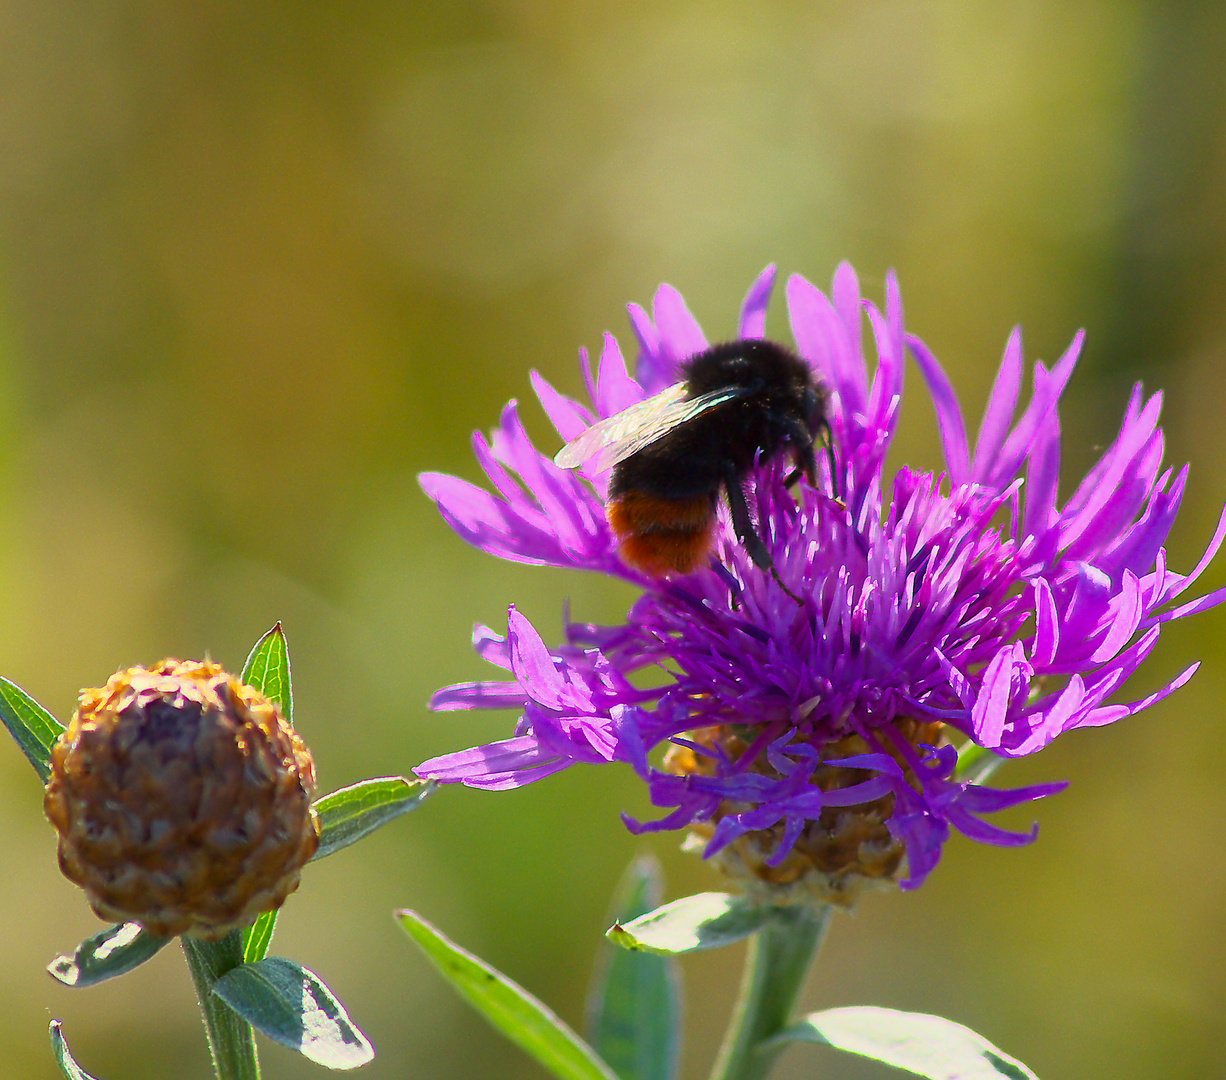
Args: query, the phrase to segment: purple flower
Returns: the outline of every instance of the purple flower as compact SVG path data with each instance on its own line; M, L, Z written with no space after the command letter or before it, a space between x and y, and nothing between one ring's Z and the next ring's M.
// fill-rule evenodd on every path
M1226 511L1200 563L1186 576L1167 569L1164 545L1182 497L1188 469L1162 469L1161 395L1134 388L1118 437L1068 499L1059 500L1059 402L1083 343L1080 332L1051 370L1036 362L1030 400L1014 424L1023 371L1020 331L1011 333L972 452L954 391L932 352L904 330L899 286L887 277L885 312L861 298L854 271L844 263L836 272L830 298L796 275L785 290L793 338L826 387L837 477L823 461L817 487L784 488L782 466L767 464L753 476L749 502L782 579L804 601L799 606L747 557L721 508L714 563L684 578L650 579L622 563L603 510L607 474L563 470L530 444L511 402L489 442L476 434L473 447L495 493L449 476L425 473L420 482L453 528L470 543L508 560L594 570L632 581L643 590L619 627L567 623L564 643L552 651L513 607L505 637L479 626L473 639L478 655L510 672L507 681L457 684L435 694L434 709L520 708L515 737L425 762L417 775L492 789L517 787L579 762L627 761L646 782L652 803L670 812L632 830L692 828L732 871L778 886L797 881L844 902L866 881L906 874L902 887L916 887L934 867L951 826L978 841L1015 846L1035 837L990 826L982 815L1059 791L1061 782L1005 791L984 787L968 763L985 749L1005 758L1034 753L1066 730L1110 724L1156 703L1192 677L1196 663L1140 701L1108 701L1153 650L1164 622L1219 604L1226 588L1175 604L1199 577L1226 534ZM581 354L592 409L563 396L534 372L533 389L563 441L673 383L679 362L708 344L676 290L659 288L651 316L635 304L628 309L639 351L633 379L614 338L607 334L595 377ZM900 410L905 351L915 359L934 402L946 464L945 473L882 470ZM741 312L739 336L761 337L775 269L770 266L751 287ZM633 673L650 665L668 674L664 685L640 689ZM870 379L861 337L866 313L877 363ZM669 746L662 768L648 763L650 752Z

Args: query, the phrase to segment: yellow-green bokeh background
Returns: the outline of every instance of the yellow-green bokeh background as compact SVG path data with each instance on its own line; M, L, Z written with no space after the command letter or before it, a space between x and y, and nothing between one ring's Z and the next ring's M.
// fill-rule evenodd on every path
M616 619L630 593L581 574L503 565L454 539L415 485L421 469L475 476L467 435L492 424L507 397L529 398L529 367L577 392L576 349L611 328L628 340L622 306L671 281L712 336L731 335L743 289L768 260L826 286L838 259L851 258L875 298L889 266L900 272L909 326L928 340L954 377L973 429L1011 324L1023 322L1028 356L1051 360L1083 324L1089 341L1064 409L1065 490L1113 431L1134 378L1165 389L1169 461L1193 460L1189 492L1168 548L1177 570L1196 560L1226 491L1226 78L1226 7L1215 3L1099 2L451 2L145 3L8 0L0 17L0 669L65 718L77 691L132 663L206 652L236 668L258 635L281 618L292 644L298 727L314 749L325 790L509 732L512 717L426 713L432 689L483 674L467 643L474 619L501 626L512 599L552 637L566 596L581 618ZM1218 720L1226 672L1226 613L1171 627L1136 688L1144 692L1198 655L1204 668L1180 695L1117 728L1076 734L1003 775L1010 782L1071 778L1068 792L1037 807L1041 841L1017 852L954 842L919 894L873 896L836 928L806 994L809 1005L873 1003L941 1013L974 1026L1050 1080L1197 1078L1226 1074L1226 760ZM669 839L636 841L618 824L618 810L646 811L629 770L579 768L517 793L446 792L368 842L311 868L284 913L274 948L321 973L378 1047L368 1078L540 1077L544 1074L461 1005L392 923L392 909L411 905L577 1021L610 890L635 851L660 853L673 895L717 885ZM100 926L58 871L36 781L15 747L0 745L0 1074L52 1079L45 1025L56 1015L85 1067L110 1080L210 1075L187 977L177 949L113 984L78 992L51 983L42 965ZM732 1000L740 951L688 960L686 1078L703 1076ZM895 458L924 468L938 461L931 409L912 368ZM779 1077L884 1077L886 1072L805 1047L784 1058ZM319 1076L313 1065L273 1046L263 1054L268 1078ZM529 429L550 441L539 409L527 406ZM778 299L769 326L787 334Z

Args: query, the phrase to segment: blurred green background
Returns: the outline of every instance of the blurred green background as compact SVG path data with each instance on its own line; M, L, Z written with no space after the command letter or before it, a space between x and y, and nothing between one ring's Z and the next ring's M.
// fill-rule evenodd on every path
M1165 390L1169 461L1194 459L1189 493L1169 547L1176 570L1197 559L1226 492L1226 78L1226 6L1215 3L695 2L183 3L8 0L0 15L0 669L66 719L78 690L131 663L206 653L237 669L257 636L281 618L293 652L298 727L314 749L324 790L509 733L512 716L427 713L436 686L488 673L468 649L474 619L502 628L511 599L553 637L565 596L581 619L617 619L630 592L584 575L500 564L454 539L415 485L423 468L476 477L467 434L491 426L507 397L529 398L528 368L577 393L576 348L612 328L628 343L623 305L667 281L681 289L711 337L731 335L745 286L770 260L825 287L838 260L851 258L870 297L896 267L909 320L951 371L973 427L1012 323L1023 322L1028 358L1054 359L1080 325L1090 337L1064 411L1066 490L1115 430L1133 379ZM1043 835L1033 848L1007 852L956 840L919 894L873 896L837 925L806 995L811 1006L865 1002L941 1013L975 1027L1049 1079L1199 1078L1226 1073L1226 803L1219 709L1226 682L1226 612L1169 627L1138 692L1202 656L1203 670L1175 699L1116 728L1077 734L1003 774L1010 783L1069 777L1069 792L1036 807ZM658 851L674 895L719 884L670 839L634 840L616 814L647 811L629 770L579 768L517 793L448 790L372 840L311 868L285 910L273 949L318 970L378 1047L374 1078L538 1077L544 1074L463 1007L391 921L395 906L413 906L577 1022L610 891L634 852ZM7 862L0 898L0 1073L52 1079L45 1026L56 1015L85 1067L110 1080L210 1075L189 982L177 949L115 983L76 993L52 983L42 965L101 926L58 872L35 776L12 745L0 750L0 824ZM704 1075L733 999L740 951L688 960L686 1078ZM913 368L894 460L927 467L938 461L932 412ZM886 1076L827 1051L801 1047L782 1060L780 1078ZM285 1050L265 1048L268 1078L323 1075ZM539 408L527 407L529 429L554 446ZM768 326L787 337L778 297Z

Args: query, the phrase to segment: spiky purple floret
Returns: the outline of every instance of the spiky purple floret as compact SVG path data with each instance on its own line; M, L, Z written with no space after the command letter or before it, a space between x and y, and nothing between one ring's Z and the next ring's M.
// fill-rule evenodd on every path
M417 775L492 789L516 787L579 762L624 761L636 769L666 817L631 829L673 829L712 818L726 799L752 808L717 820L708 855L745 832L784 825L777 862L822 808L894 797L890 832L906 846L911 888L934 867L950 826L981 842L1018 845L1034 838L988 826L980 816L1058 791L1059 782L1003 792L957 779L952 747L914 749L896 730L895 720L941 721L1006 758L1033 753L1067 730L1108 724L1148 707L1188 681L1196 663L1140 701L1107 703L1155 646L1162 623L1216 605L1226 588L1171 608L1201 574L1226 535L1226 509L1202 559L1187 576L1167 571L1164 547L1184 490L1188 468L1161 471L1160 397L1134 389L1118 436L1065 504L1058 503L1059 401L1080 352L1082 333L1050 370L1036 362L1030 402L1013 424L1023 373L1020 331L1010 334L972 453L955 393L934 355L905 330L897 280L887 277L885 311L861 299L855 273L845 263L837 269L830 298L796 275L785 291L794 340L827 388L837 477L824 462L816 489L802 484L793 499L775 466L758 471L751 497L760 529L783 579L804 601L801 608L751 563L722 514L713 566L676 580L650 580L622 563L603 511L607 475L560 469L528 441L512 402L489 443L475 435L476 453L497 494L452 477L426 473L421 482L448 522L469 543L513 561L597 570L635 582L644 590L619 627L566 624L566 643L551 652L528 621L512 607L506 638L479 627L473 642L480 656L510 671L510 680L452 685L434 696L435 709L521 708L514 738L427 761ZM705 348L707 341L676 290L661 285L651 313L629 306L640 355L631 379L616 340L607 334L594 379L584 352L583 368L594 410L562 396L533 371L532 386L563 441L675 382L678 361ZM901 469L887 485L882 470L901 404L904 351L912 353L934 402L946 464L944 475ZM823 747L854 732L873 752L839 760L869 777L855 785L824 793L811 783ZM685 731L728 722L757 731L749 750L732 762L685 740ZM710 775L677 776L649 766L647 754L668 741L706 756ZM762 336L775 269L769 266L750 289L741 313L740 337ZM649 691L634 687L628 676L646 665L660 665L672 680ZM871 380L863 353L862 318L867 314L877 361ZM771 775L749 768L764 757Z

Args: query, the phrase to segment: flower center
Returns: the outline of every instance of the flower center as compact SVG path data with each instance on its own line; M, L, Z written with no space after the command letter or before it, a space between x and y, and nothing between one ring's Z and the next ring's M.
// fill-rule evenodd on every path
M751 892L772 903L817 902L851 906L863 890L892 885L900 875L905 854L904 844L890 833L887 824L894 811L894 794L849 806L827 806L804 825L786 853L779 857L779 845L785 841L786 821L742 833L710 859L725 873ZM710 757L688 746L672 745L665 758L664 769L676 775L715 776L725 760L739 771L781 781L787 780L754 745L755 728L731 723L687 732L687 741L711 751ZM862 736L853 733L812 747L819 757L807 785L827 793L862 783L874 775L873 771L828 763L854 756L886 752L901 766L908 782L919 789L913 770L889 738L882 737L878 746L870 746ZM942 742L944 724L902 717L890 722L890 726L921 757L920 744L935 746ZM705 843L723 818L759 809L754 805L725 798L707 821L691 826L693 834ZM747 752L755 755L752 762L741 761Z

